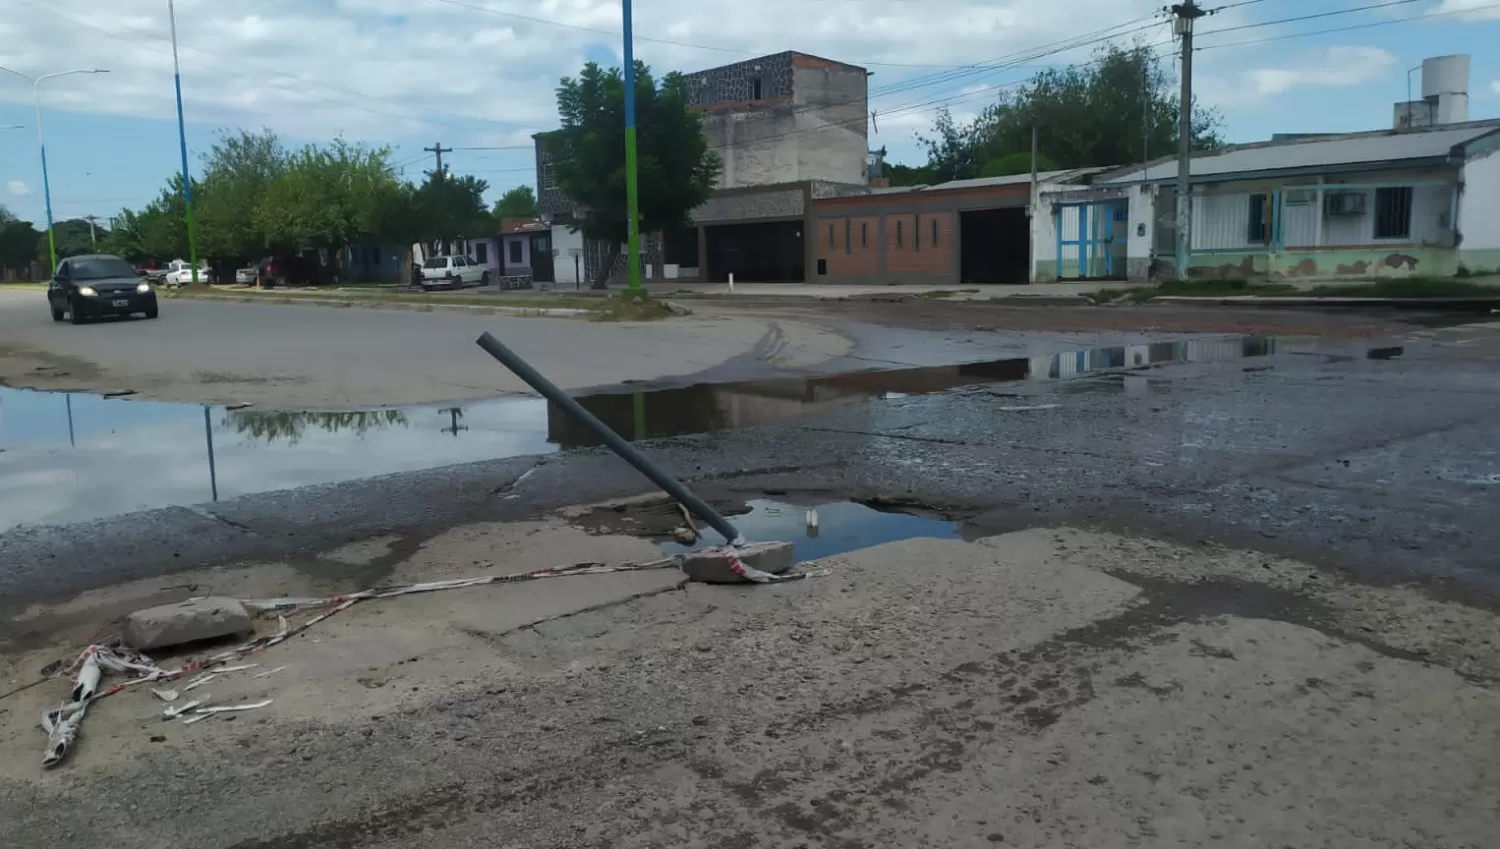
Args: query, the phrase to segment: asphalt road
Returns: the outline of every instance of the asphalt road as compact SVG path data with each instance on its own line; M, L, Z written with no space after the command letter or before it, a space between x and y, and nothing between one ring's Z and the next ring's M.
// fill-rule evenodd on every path
M487 330L528 358L558 384L568 389L699 375L736 379L803 368L848 354L853 342L833 331L795 321L705 315L652 323L603 323L569 319L521 318L458 312L221 303L186 300L164 301L160 320L111 321L75 327L50 321L42 291L0 292L0 383L58 389L131 389L143 397L209 403L247 402L275 407L328 409L465 400L527 390L524 384L474 347L474 339Z
M643 443L669 470L712 491L811 498L884 496L969 519L974 527L997 532L1064 523L1146 531L1189 542L1208 539L1282 553L1377 580L1416 580L1488 597L1500 591L1492 552L1500 549L1500 527L1490 518L1500 504L1500 456L1493 447L1500 432L1500 337L1493 328L1461 327L1327 347L1309 342L1254 361L1183 365L1065 380L1029 381L837 406L795 421ZM16 603L199 566L257 557L286 558L393 529L423 537L464 521L520 518L561 506L648 491L639 475L600 448L461 465L286 492L266 492L196 509L177 507L58 528L21 528L0 535L0 598ZM1405 346L1398 359L1367 359L1367 349L1393 343Z

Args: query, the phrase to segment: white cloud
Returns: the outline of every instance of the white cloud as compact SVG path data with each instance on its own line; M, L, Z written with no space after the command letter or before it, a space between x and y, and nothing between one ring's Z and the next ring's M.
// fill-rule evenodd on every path
M1245 78L1257 95L1265 96L1281 94L1299 87L1337 88L1358 86L1380 77L1396 64L1396 57L1383 49L1371 46L1334 46L1309 56L1304 63L1291 66L1255 69L1245 73Z
M176 7L186 114L191 122L223 126L270 127L288 135L400 141L442 139L446 144L479 145L503 140L528 145L530 132L555 125L554 91L559 77L578 71L587 55L619 53L619 0L239 0L178 0ZM873 89L950 66L990 60L1078 36L1080 20L1091 30L1143 18L1158 9L1160 0L1074 0L1067 4L1036 5L1026 0L756 0L656 0L635 5L637 55L658 70L694 70L792 48L847 61L870 63ZM108 76L76 76L43 84L48 107L107 114L172 118L174 109L166 4L158 0L13 0L0 24L0 64L33 74L55 69L60 55L71 65L109 68ZM930 120L935 99L963 97L962 86L990 86L1026 75L1019 70L984 73L895 93L876 101L877 108L922 104L920 115ZM29 91L22 81L0 73L0 99L29 104ZM1029 65L1086 59L1093 46L1029 61ZM1166 33L1158 28L1123 37L1157 39Z
M1434 12L1438 14L1461 13L1467 13L1460 16L1465 20L1500 20L1500 6L1495 5L1494 0L1444 0Z
M1491 82L1490 88L1493 93L1500 96L1500 79Z
M31 190L26 182L18 180L11 180L7 182L6 187L10 195L18 197L23 197L31 194Z

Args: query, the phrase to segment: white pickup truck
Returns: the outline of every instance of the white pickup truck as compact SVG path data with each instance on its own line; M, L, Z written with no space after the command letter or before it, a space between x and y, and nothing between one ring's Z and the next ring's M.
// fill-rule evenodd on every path
M162 285L171 286L180 286L189 284L193 282L191 264L187 261L178 259L168 263L167 272L162 279ZM206 261L201 261L198 273L198 283L205 284L212 282L209 266Z

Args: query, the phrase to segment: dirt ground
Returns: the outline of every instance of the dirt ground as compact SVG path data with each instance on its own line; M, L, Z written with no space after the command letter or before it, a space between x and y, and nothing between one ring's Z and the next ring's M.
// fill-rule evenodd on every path
M991 536L980 515L959 539L909 539L806 564L807 579L771 587L687 585L671 570L560 578L359 604L200 689L221 705L271 698L268 708L186 726L160 718L162 703L138 688L102 701L90 714L71 760L43 773L38 718L67 688L55 679L4 699L0 740L0 846L301 848L306 847L989 846L1488 847L1496 818L1494 736L1500 732L1500 621L1492 610L1436 599L1413 587L1353 584L1333 572L1259 553L1054 527ZM4 689L107 632L108 619L133 606L208 593L248 596L323 594L368 584L508 572L587 561L651 560L661 549L618 531L631 510L573 509L539 522L467 525L417 543L381 535L299 563L255 563L113 588L22 615L39 626L25 649L5 658Z

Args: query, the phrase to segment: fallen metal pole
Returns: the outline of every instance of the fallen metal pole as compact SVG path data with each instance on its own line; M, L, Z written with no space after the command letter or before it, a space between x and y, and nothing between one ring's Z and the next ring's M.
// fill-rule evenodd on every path
M743 539L738 530L712 507L651 461L632 445L537 371L532 366L486 331L477 339L477 344L549 401L557 405L577 421L597 435L611 450L719 533L731 544L742 543Z

